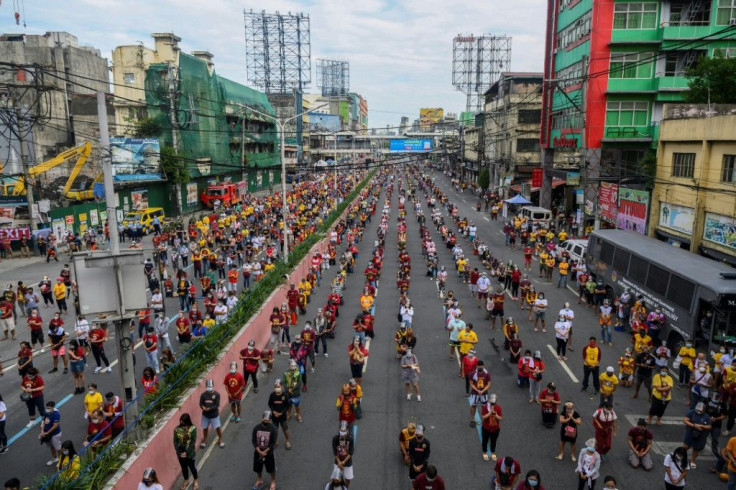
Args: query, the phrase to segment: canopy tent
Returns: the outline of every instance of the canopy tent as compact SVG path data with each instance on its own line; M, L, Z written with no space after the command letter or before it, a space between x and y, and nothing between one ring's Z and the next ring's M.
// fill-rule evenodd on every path
M514 198L506 199L505 202L507 203L517 205L531 204L531 201L528 200L519 194L518 194L513 197Z

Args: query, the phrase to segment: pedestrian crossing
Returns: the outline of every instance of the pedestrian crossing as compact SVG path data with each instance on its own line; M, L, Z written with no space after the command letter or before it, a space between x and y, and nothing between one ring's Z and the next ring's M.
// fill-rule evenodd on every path
M683 417L673 416L663 416L661 421L662 425L673 425L680 426L681 430L678 434L680 435L680 439L676 441L665 441L659 440L657 432L657 427L654 422L649 426L654 436L652 447L653 452L663 457L668 454L671 454L678 447L682 447L685 433L685 426L683 422ZM713 456L709 439L705 447L698 455L697 461L716 461L715 455ZM625 418L632 427L636 427L640 418L648 419L648 414L626 414Z

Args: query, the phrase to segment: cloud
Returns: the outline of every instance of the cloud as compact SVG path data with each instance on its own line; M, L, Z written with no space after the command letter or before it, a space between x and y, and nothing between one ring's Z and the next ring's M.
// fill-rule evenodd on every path
M370 127L383 127L398 124L401 114L416 120L420 107L443 107L447 113L464 111L465 97L452 86L452 38L459 34L512 35L512 71L542 71L546 5L546 0L497 0L476 2L444 0L272 0L252 9L309 14L311 27L312 83L310 91L316 92L315 58L320 57L348 60L350 64L350 88L368 99ZM233 0L127 0L68 0L64 2L26 2L27 34L41 34L47 31L67 31L77 36L81 44L95 46L109 59L115 46L142 43L152 47L151 33L172 31L182 38L182 49L187 52L206 49L214 54L215 68L219 74L241 83L246 83L243 3Z

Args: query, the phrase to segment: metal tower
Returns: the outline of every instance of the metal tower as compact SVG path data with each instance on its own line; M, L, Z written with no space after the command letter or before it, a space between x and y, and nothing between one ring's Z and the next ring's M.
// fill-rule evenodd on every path
M477 37L471 34L470 36L457 35L453 40L453 59L452 82L456 89L467 95L466 111L479 112L483 110L483 95L500 76L502 72L509 71L511 59L511 36L496 36L488 34Z
M316 61L317 83L317 87L321 89L322 96L345 96L349 93L350 77L349 61L336 60L317 58Z
M244 11L247 78L252 85L268 94L288 94L293 89L300 91L311 83L311 53L309 16L302 13L288 14L259 12Z

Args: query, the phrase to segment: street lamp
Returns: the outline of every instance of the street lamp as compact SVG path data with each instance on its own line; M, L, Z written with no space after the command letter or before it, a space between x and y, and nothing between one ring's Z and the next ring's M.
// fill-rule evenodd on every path
M285 151L285 124L292 120L302 116L308 112L302 112L290 117L281 119L271 115L243 105L239 104L245 110L253 112L273 121L278 126L280 133L281 179L282 195L282 218L284 239L283 248L284 263L288 262L288 241L287 214L288 210L286 192L286 174ZM316 110L328 104L324 104L309 110Z

